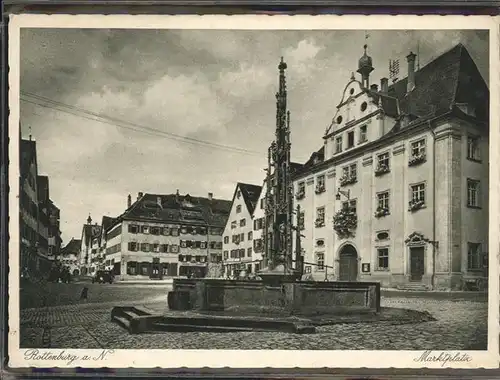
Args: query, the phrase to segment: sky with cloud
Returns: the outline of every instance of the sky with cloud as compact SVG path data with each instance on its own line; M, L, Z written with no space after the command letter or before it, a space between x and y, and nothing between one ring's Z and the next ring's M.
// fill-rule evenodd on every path
M421 67L458 43L463 43L488 82L488 33L479 31L368 31L369 37L365 40L365 31L238 31L190 30L23 29L21 33L21 120L23 137L31 135L37 141L39 172L49 176L51 198L61 209L61 227L64 243L81 236L81 227L89 215L99 223L103 215L116 216L124 212L128 193L135 199L138 192L166 194L178 191L204 197L211 191L218 198L231 199L236 181L261 184L267 160L266 151L274 136L275 120L275 93L278 87L278 65L281 55L287 63L288 102L291 115L292 161L303 162L322 145L322 137L333 116L344 86L355 71L366 40L375 69L371 76L373 84L388 76L388 59L400 59L401 77L406 76L406 54L419 51ZM109 116L106 123L96 121L89 113Z

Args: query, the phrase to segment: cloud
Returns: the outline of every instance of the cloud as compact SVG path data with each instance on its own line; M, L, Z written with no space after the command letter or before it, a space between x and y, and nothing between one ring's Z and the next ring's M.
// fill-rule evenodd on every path
M317 55L321 52L324 47L317 45L313 38L300 40L296 46L285 49L284 54L285 55L287 64L294 79L299 80L303 80L315 74L320 68L316 59Z
M364 31L285 31L173 30L23 29L21 37L21 89L67 104L74 115L26 102L21 103L22 132L27 135L29 126L37 142L39 170L50 177L51 197L61 209L65 242L81 234L81 226L90 211L95 220L106 214L115 216L124 211L127 194L141 192L171 193L176 190L202 196L211 191L215 196L230 199L237 181L261 185L267 160L267 148L274 137L279 58L283 56L288 66L287 77L288 102L291 113L292 143L292 161L304 161L323 144L323 134L334 113L343 89L363 53ZM420 43L420 60L422 65L453 46L458 41L464 43L484 76L488 75L488 39L478 31L421 31L417 33L378 31L370 31L368 53L372 56L375 68L370 80L375 84L387 73L388 59L400 58L403 75L406 54ZM207 145L183 142L172 135L248 150L242 153ZM84 110L109 116L126 122L100 123L78 111Z

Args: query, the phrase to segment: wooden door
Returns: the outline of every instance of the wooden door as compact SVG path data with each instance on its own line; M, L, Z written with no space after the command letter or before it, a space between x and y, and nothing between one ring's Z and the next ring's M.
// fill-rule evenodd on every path
M339 281L348 281L352 282L357 281L358 271L358 266L357 253L354 248L350 249L346 249L340 253L339 262Z
M150 278L155 279L162 279L163 273L163 268L160 262L159 258L153 258L153 261L151 269L151 273Z
M424 247L414 247L410 249L410 281L421 281L425 271L424 262Z

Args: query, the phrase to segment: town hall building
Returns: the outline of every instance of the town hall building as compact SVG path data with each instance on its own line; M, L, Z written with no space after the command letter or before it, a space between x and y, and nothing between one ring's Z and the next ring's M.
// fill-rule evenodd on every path
M407 57L407 77L390 84L388 78L382 78L379 85L371 83L371 75L375 68L366 46L358 65L359 79L354 74L347 80L332 122L325 131L322 146L294 176L295 207L300 204L301 213L293 218L302 236L301 244L306 270L316 279L322 279L327 266L337 281L380 281L383 287L415 286L430 289L460 289L468 278L484 279L486 275L488 245L489 103L489 89L464 45L459 44L416 71L416 55L410 52Z

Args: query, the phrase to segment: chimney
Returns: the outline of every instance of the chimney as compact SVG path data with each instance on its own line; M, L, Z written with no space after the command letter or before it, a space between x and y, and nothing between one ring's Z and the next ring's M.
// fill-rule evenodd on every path
M381 93L388 93L388 78L384 78L386 77L382 78L381 79Z
M415 87L415 62L416 56L413 52L409 52L411 53L407 56L408 68L407 93L408 91L408 93L412 91Z
M138 200L143 197L143 192L138 192L138 195L137 200Z
M209 192L208 195L208 199L211 201L213 198L213 193Z
M378 90L378 85L376 84L372 84L370 87L371 90L377 92Z
M127 198L127 207L130 208L132 203L131 199L131 195L129 194Z

